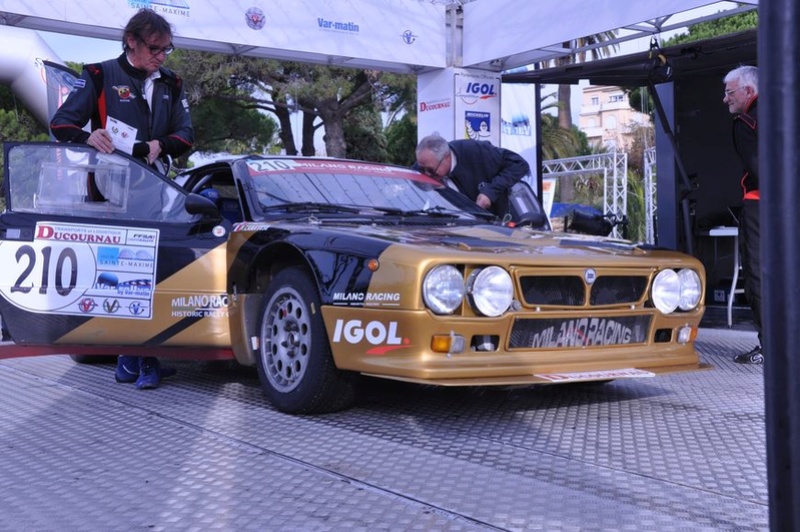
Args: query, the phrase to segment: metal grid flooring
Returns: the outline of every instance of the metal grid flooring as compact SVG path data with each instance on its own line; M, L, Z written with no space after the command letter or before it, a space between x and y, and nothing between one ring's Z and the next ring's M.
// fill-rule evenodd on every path
M321 417L292 417L276 412L263 400L254 371L218 364L178 363L179 374L156 390L142 391L113 382L113 365L77 365L66 355L0 361L0 530L299 530L517 530L576 531L769 530L765 445L763 367L733 364L731 357L756 343L755 332L702 328L698 344L703 359L716 370L605 384L512 389L438 388L369 380L355 409Z

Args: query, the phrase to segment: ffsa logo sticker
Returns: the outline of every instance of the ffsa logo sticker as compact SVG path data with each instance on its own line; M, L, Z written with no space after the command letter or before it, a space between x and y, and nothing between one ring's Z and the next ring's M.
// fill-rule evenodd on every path
M391 322L387 325L379 321L372 321L362 325L362 320L344 320L338 319L336 323L333 338L334 343L346 342L352 344L360 344L363 340L376 347L369 349L366 354L375 355L382 355L389 351L401 348L408 345L409 340L398 335L398 322Z

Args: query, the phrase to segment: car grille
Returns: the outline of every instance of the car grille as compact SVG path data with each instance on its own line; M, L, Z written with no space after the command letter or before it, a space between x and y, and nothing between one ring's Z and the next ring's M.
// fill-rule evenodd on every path
M641 344L646 342L651 321L651 316L647 315L621 316L613 318L597 317L538 319L527 319L523 318L515 320L509 340L509 348L560 349L583 347Z
M582 275L521 275L520 280L520 286L523 300L527 306L569 306L576 307L632 304L641 300L645 295L649 280L646 275L598 275L592 284L586 283Z

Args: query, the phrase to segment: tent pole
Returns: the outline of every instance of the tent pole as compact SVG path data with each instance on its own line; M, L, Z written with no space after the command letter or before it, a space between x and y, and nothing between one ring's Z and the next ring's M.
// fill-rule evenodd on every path
M760 3L757 48L759 63L759 156L762 277L762 289L764 300L762 305L766 446L769 498L770 529L777 531L800 531L800 357L798 351L800 336L797 319L800 314L800 251L797 232L800 221L800 183L797 178L797 171L800 166L800 136L798 130L800 115L795 96L800 78L800 59L796 42L795 29L800 22L796 0L773 0Z
M680 202L683 224L685 244L685 250L688 254L693 255L693 236L689 205L689 195L694 189L687 173L678 149L676 140L660 98L652 81L648 81L648 91L652 98L663 129L673 149L674 158L680 175L683 186L683 190L680 194Z

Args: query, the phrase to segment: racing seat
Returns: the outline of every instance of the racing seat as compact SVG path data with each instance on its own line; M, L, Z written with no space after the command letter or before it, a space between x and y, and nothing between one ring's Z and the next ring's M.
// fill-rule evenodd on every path
M211 187L200 190L199 194L214 201L222 216L232 224L244 221L239 206L238 200L234 198L222 198L217 190Z
M222 216L233 224L234 223L238 223L244 221L241 212L238 200L234 198L220 198L217 202L218 207Z

